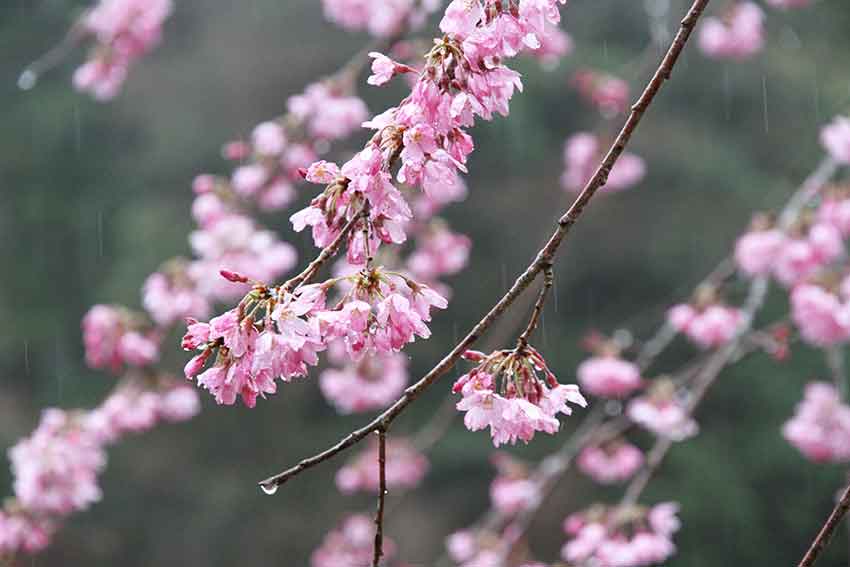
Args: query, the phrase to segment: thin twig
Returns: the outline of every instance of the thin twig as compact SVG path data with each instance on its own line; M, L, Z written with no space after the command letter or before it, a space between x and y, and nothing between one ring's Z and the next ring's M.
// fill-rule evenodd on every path
M839 394L842 400L847 400L847 386L843 345L833 345L825 349L825 356L836 390Z
M817 561L829 542L838 526L850 508L850 486L848 486L823 526L809 548L804 557L797 567L812 567Z
M365 426L350 433L334 445L286 470L259 482L261 486L277 486L302 472L331 458L361 441L374 431L387 427L417 398L440 377L448 372L461 357L524 292L544 269L552 264L557 251L597 191L605 185L611 170L626 147L643 116L670 75L698 20L710 0L695 0L665 56L639 99L632 107L628 119L595 173L574 202L558 221L558 225L548 241L538 252L535 258L507 292L473 328L437 365L415 384L407 389L399 400Z
M315 259L300 273L283 284L282 290L289 292L295 289L302 284L311 280L322 266L336 254L342 243L361 218L368 213L364 207L347 222L336 237L329 245L322 249Z
M527 326L518 339L518 348L522 349L527 346L530 337L537 327L545 305L548 294L554 284L554 273L551 265L543 267L544 281L535 304Z
M379 491L377 508L375 520L376 531L374 543L373 567L379 567L381 559L383 555L383 527L384 521L385 501L387 493L386 478L386 429L379 429L377 433L379 438L378 449L379 485Z

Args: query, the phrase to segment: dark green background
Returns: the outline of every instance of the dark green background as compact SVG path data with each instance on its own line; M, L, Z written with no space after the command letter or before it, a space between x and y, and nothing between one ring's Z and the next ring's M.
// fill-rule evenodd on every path
M92 407L110 388L114 379L83 366L79 320L90 304L116 302L139 306L139 284L164 259L188 252L190 181L197 172L225 172L219 145L283 110L286 98L339 65L368 40L342 32L323 21L318 0L181 0L166 28L164 45L133 71L123 95L112 104L100 105L70 90L71 61L27 94L16 90L15 80L26 63L58 41L81 4L60 0L5 0L0 7L0 322L0 445L7 447L32 429L43 406ZM650 162L649 177L635 190L595 202L577 228L557 266L557 300L546 307L544 331L537 342L563 381L570 381L583 355L577 342L591 326L608 332L625 323L641 337L652 331L670 302L681 299L724 255L755 209L779 205L820 159L817 129L850 102L850 8L842 0L822 0L809 9L783 13L771 9L766 53L743 65L707 61L692 45L634 139L633 148ZM307 565L309 553L346 510L373 509L368 497L342 498L331 481L339 460L302 477L271 498L262 495L253 483L364 422L365 416L338 417L329 409L312 380L288 386L253 410L216 407L204 394L204 413L189 425L164 427L115 447L103 479L105 501L70 520L49 552L32 560L32 565ZM681 502L684 527L677 540L681 550L669 567L776 566L795 564L827 512L845 470L807 463L778 434L808 380L827 374L821 354L801 347L785 365L758 355L725 374L698 415L703 434L675 450L646 495L648 502L672 499ZM530 257L566 199L558 185L563 140L574 131L597 128L601 120L566 87L572 70L591 65L622 74L637 88L647 76L636 62L650 40L643 3L636 0L573 0L564 18L577 43L576 53L550 74L528 60L520 64L527 91L515 99L510 118L477 127L469 199L447 213L456 228L474 237L474 256L467 272L454 280L455 296L449 311L435 319L435 338L410 349L416 375L425 370L497 298ZM458 421L433 454L432 472L422 487L392 510L387 529L412 565L431 565L446 534L474 520L486 504L490 473L487 435L468 433ZM561 543L560 520L593 499L618 497L571 476L546 505L531 540L541 559L554 559ZM398 422L398 429L415 430L449 393L448 377ZM372 110L381 110L403 93L401 84L387 90L363 89ZM515 449L518 456L535 460L558 445L564 434ZM847 537L840 535L822 566L847 565ZM306 236L292 234L283 213L264 220L309 252ZM679 342L657 369L668 370L694 353ZM763 322L781 318L787 299L775 291ZM685 1L671 0L669 30L684 12ZM178 369L184 358L173 341L169 361ZM0 482L9 488L7 466L2 466Z

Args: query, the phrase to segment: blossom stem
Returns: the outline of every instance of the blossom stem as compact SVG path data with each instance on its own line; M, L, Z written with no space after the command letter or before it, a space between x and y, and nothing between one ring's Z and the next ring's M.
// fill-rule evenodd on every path
M836 529L850 508L850 485L844 491L841 497L816 537L813 541L798 567L813 567L830 541Z
M844 351L841 345L834 345L829 347L825 351L825 357L833 379L836 389L839 393L841 399L847 401L847 387L845 367Z
M617 162L649 107L664 84L669 79L682 51L687 43L695 26L710 0L695 0L684 19L667 52L637 102L632 106L628 119L596 171L577 198L558 221L557 226L547 242L538 252L534 259L506 293L457 345L430 371L412 386L407 389L401 398L367 425L350 433L329 448L280 473L261 481L261 486L279 485L306 470L326 461L361 441L374 431L387 426L393 421L417 398L440 377L448 372L461 357L504 313L527 289L547 266L552 265L555 254L598 190L606 184L610 171Z
M300 273L286 282L281 288L288 293L292 291L301 285L310 281L322 266L336 254L343 242L361 218L369 215L364 207L347 222L336 237L329 245L322 249L315 259Z
M517 346L518 350L524 349L528 344L529 338L538 326L546 301L549 292L554 284L554 272L551 265L548 265L543 268L544 280L527 326L517 341Z
M378 501L375 521L376 531L374 543L373 567L379 567L380 561L383 555L383 527L384 521L385 501L387 493L386 474L386 429L382 428L377 431L379 441L378 446L379 487Z

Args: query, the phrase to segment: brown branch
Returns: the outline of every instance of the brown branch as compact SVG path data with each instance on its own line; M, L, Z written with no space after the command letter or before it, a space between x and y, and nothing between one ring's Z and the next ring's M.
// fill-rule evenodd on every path
M374 544L373 567L379 567L381 559L383 555L383 529L385 505L385 501L387 493L386 474L386 429L379 429L377 433L379 438L378 451L379 483L379 492L377 508L375 520L376 531Z
M372 432L388 426L417 398L440 377L448 372L461 357L524 292L546 267L552 265L556 252L598 190L606 184L608 176L627 145L645 113L666 81L670 78L672 71L697 22L710 0L695 0L684 19L668 51L637 102L632 107L628 119L598 168L574 202L559 220L556 228L546 244L538 252L535 258L507 292L473 328L437 365L415 384L407 389L402 397L367 425L350 433L328 449L303 460L293 467L260 482L262 486L280 485L298 474L331 458L362 440Z
M290 292L299 286L311 280L322 266L336 254L343 241L354 228L358 221L368 213L364 207L347 222L336 237L329 245L322 249L315 259L300 273L283 284L281 289L286 292Z
M813 567L830 541L836 529L850 508L850 486L848 486L818 534L810 546L804 557L797 567Z
M554 273L551 265L548 265L543 268L544 277L544 281L535 304L529 321L527 326L518 339L518 348L521 349L527 346L530 337L537 327L544 308L548 294L554 284Z

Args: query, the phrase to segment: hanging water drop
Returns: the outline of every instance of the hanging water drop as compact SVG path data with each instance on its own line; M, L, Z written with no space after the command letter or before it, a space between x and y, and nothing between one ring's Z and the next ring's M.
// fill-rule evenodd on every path
M278 488L277 484L273 482L261 483L260 486L261 490L267 495L273 495L277 492Z
M17 84L18 88L24 91L28 91L35 87L38 80L38 74L31 69L25 69L21 74L18 79Z

